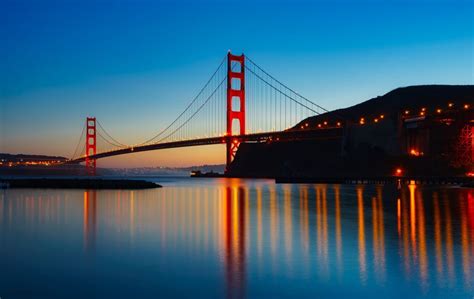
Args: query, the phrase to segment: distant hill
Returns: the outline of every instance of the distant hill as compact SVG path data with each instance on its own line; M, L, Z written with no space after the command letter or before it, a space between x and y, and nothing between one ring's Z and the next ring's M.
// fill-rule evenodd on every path
M391 116L407 110L414 114L418 113L420 108L424 107L428 110L434 111L436 109L447 109L450 101L454 106L458 108L465 104L474 105L474 85L421 85L415 86L401 87L393 90L382 96L370 99L350 107L336 110L312 117L306 119L297 124L294 128L299 128L302 124L307 123L314 125L324 121L350 120L356 122L362 117L369 119L380 115Z

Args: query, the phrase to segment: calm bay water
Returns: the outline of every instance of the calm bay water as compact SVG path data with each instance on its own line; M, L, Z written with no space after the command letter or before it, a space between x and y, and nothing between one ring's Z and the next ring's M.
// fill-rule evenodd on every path
M278 185L266 180L155 178L165 186L161 189L133 191L42 190L24 189L0 191L0 295L2 299L27 297L38 298L120 298L155 297L256 298L351 297L380 298L387 297L474 298L474 189L468 189L410 185L398 190L393 186L352 185Z

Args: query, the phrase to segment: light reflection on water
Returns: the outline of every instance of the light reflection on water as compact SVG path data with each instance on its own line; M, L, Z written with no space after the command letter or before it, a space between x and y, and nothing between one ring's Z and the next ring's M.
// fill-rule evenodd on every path
M165 183L165 189L130 191L37 190L7 190L0 194L0 262L1 268L0 297L68 297L72 296L103 297L271 297L353 296L358 297L453 297L470 298L474 293L474 190L468 189L409 185L397 191L393 186L347 185L277 185L267 180L177 179Z

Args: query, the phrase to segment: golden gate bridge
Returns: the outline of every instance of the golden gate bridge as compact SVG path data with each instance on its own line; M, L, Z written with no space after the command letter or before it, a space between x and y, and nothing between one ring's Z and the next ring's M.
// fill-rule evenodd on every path
M342 133L341 120L336 123L324 126L324 130L309 127L300 122L308 117L328 112L326 109L304 97L275 78L244 54L238 56L228 52L206 83L180 114L168 125L154 136L138 144L127 144L111 136L96 117L87 117L85 124L73 155L66 163L85 163L88 173L94 175L97 159L119 155L154 150L214 144L226 144L226 168L232 163L241 142L269 142L340 137Z

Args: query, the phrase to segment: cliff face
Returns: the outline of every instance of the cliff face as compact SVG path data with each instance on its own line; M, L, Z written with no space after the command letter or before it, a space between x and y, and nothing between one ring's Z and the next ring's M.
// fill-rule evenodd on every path
M409 155L407 143L415 132L422 137L415 137L419 139L427 139L426 144L433 140L440 144L453 143L458 134L460 123L457 124L455 119L446 124L428 117L428 115L443 115L444 111L450 110L449 118L456 114L458 109L463 115L463 119L474 119L472 108L464 109L464 105L474 106L474 86L459 86L434 85L430 86L415 86L396 89L384 95L347 108L333 111L303 120L290 130L296 130L302 128L317 128L327 126L336 126L339 121L344 128L344 137L330 140L281 142L250 144L241 144L235 159L229 169L229 174L234 176L265 177L291 176L298 177L337 177L360 176L385 176L393 174L394 169L402 167L413 175L453 175L462 174L466 169L452 167L452 161L448 159L446 151L439 153L425 145L422 153L416 157ZM407 117L417 118L423 113L423 122L416 123L415 129L410 128L405 121ZM359 123L363 118L363 124Z

